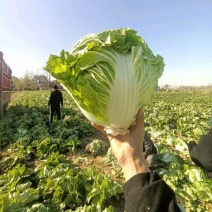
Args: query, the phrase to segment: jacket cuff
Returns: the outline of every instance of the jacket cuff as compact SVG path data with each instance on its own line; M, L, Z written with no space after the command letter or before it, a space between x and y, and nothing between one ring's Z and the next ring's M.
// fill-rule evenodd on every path
M162 181L161 179L158 174L154 171L152 172L147 172L138 174L134 176L127 181L124 186L124 192L126 200L127 200L128 197L139 189L141 189L141 188L149 185L156 181L157 181L161 180Z

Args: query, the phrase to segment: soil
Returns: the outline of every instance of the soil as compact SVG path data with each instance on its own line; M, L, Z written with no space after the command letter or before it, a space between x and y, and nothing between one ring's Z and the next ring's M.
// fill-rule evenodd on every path
M88 168L88 163L90 167L94 166L98 171L98 172L102 173L106 175L111 175L112 177L111 172L112 168L111 165L110 165L103 163L103 161L105 154L94 156L84 153L86 154L80 155L80 158L78 154L72 155L68 155L69 158L73 161L74 161L74 164L80 168ZM105 135L100 132L96 130L92 136L82 139L83 143L86 145L93 141L95 139L101 140L102 141L106 143L109 148L110 146L110 144L108 139ZM114 208L115 212L124 212L125 210L125 201L124 196L121 196L119 201L118 201L115 199L111 199L110 205L111 204ZM123 178L117 176L112 180L115 180L122 184L123 186L124 182ZM87 158L87 162L85 165L83 158ZM80 159L81 157L82 159L81 161Z
M98 172L102 173L106 175L111 175L111 169L110 165L107 165L103 163L103 156L97 156L95 157L88 154L83 154L85 155L80 155L80 158L79 155L68 155L68 158L71 158L69 159L75 163L73 164L80 168L86 168L94 166L98 171ZM124 196L121 196L118 202L117 200L112 198L109 203L110 204L114 207L115 212L124 212L125 210L125 201ZM115 176L113 180L115 180L122 184L124 184L123 178L116 177ZM85 163L84 157L88 161Z
M119 181L123 186L124 182L123 178L113 175L111 175L112 166L108 164L103 163L103 160L106 153L101 155L95 156L90 155L92 154L86 153L82 153L82 151L78 154L76 153L72 155L71 153L67 154L67 157L72 161L75 166L84 169L82 168L95 167L98 171L98 172L102 173L106 175L114 176L113 180ZM85 146L95 139L101 140L105 142L108 146L109 148L109 142L107 137L100 132L96 130L92 136L85 138L82 139L82 143L83 142ZM112 198L109 203L110 204L114 207L115 212L124 212L125 210L125 201L124 196L121 196L118 202L117 200ZM4 159L10 156L10 154L7 150L9 149L9 145L3 149L0 149L0 160ZM35 158L29 166L35 168L40 164L40 161ZM85 159L86 157L86 161L85 163ZM15 95L14 98L16 98Z
M15 92L11 92L11 94L9 106L12 105L13 101L17 99L21 94L21 92L17 91Z
M111 173L112 168L111 165L103 163L103 161L105 154L100 155L96 156L92 156L91 154L83 153L83 155L82 152L80 154L76 154L72 155L67 153L67 157L72 161L73 161L74 165L80 168L83 168L94 167L101 173L112 176ZM106 143L109 149L110 144L108 139L105 135L100 132L96 130L92 136L81 139L85 146L91 142L95 139L101 140L102 141ZM116 212L124 212L125 210L125 201L124 196L121 196L118 202L117 200L112 198L109 203L110 204L114 207L115 211ZM10 153L8 152L9 146L4 147L6 148L0 149L0 160L4 159L10 156ZM18 91L16 92L12 92L9 107L22 93ZM40 163L40 161L35 158L30 162L32 162L31 167L36 168ZM122 184L124 184L124 182L123 178L119 177L115 177L115 175L113 175L115 180ZM86 164L84 159L84 158L86 158Z

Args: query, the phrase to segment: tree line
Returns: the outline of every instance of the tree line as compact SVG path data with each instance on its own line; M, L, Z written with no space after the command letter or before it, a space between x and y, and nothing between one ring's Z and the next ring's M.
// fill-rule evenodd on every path
M11 89L14 90L32 90L45 89L49 89L49 88L51 85L52 81L50 81L51 76L50 75L49 73L44 70L38 71L35 73L34 71L30 71L26 70L23 76L19 78L15 76L12 76L11 85ZM41 76L45 79L47 79L44 81L40 81L36 79L36 76Z

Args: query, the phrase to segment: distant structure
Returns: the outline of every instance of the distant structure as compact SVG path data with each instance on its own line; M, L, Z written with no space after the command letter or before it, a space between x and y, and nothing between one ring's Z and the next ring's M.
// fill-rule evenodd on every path
M51 88L55 85L59 86L58 87L58 89L63 90L64 90L62 86L57 80L54 80L50 82L50 88Z
M49 87L49 82L46 76L44 75L34 75L34 82L36 86L37 90L44 89L48 89Z
M155 89L157 90L155 91L160 91L161 90L160 86L157 85Z

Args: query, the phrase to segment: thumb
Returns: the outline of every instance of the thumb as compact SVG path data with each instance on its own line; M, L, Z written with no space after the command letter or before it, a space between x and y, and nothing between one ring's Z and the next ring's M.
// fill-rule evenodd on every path
M143 106L138 112L136 116L135 126L134 124L130 129L130 131L134 131L141 132L141 130L144 130L144 111Z

